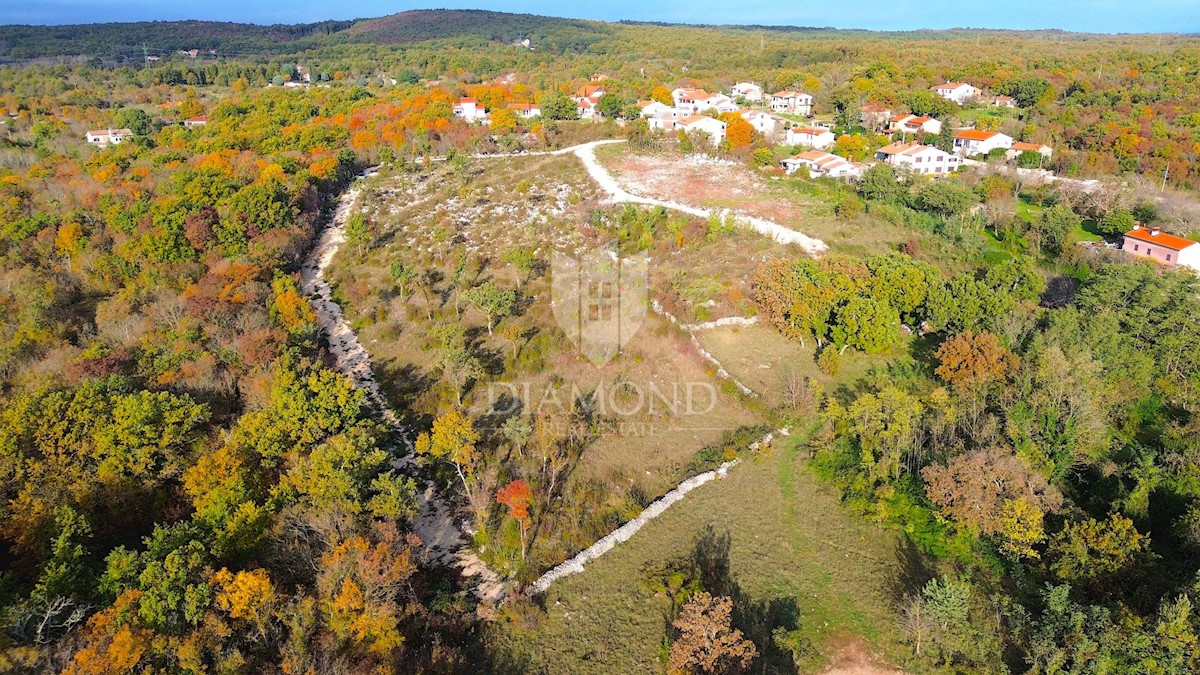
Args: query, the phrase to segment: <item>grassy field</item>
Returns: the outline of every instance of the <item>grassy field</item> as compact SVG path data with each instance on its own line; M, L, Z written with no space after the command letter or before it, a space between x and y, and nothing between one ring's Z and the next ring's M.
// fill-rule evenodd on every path
M868 355L849 349L843 356L841 370L835 378L824 375L816 368L815 359L816 345L810 342L803 346L798 342L790 340L769 326L759 324L745 327L731 326L698 331L697 336L705 348L717 358L733 376L763 396L769 404L775 407L790 404L786 399L789 380L796 378L813 378L827 388L856 381L873 366L884 364L895 357L891 355ZM897 353L907 353L907 342L903 342L896 347Z
M707 208L732 209L771 220L825 241L832 251L853 255L867 255L894 249L899 243L924 237L910 229L896 226L865 214L848 219L835 216L836 188L818 181L761 174L745 166L680 156L671 153L645 154L634 152L623 146L609 146L598 149L597 156L625 187L636 194L670 200Z
M807 451L787 438L758 459L742 463L725 478L698 489L627 542L591 565L586 572L560 580L540 600L547 612L536 624L503 623L495 640L510 653L514 667L537 673L659 673L670 600L647 585L647 572L675 561L705 558L714 567L721 590L736 598L735 622L761 646L770 646L770 630L793 621L813 647L798 672L819 672L833 666L904 663L907 648L900 642L896 607L904 594L918 588L932 574L928 560L913 550L901 535L866 523L844 509L831 489L819 485L806 466ZM757 660L753 672L797 672L789 656L771 648Z

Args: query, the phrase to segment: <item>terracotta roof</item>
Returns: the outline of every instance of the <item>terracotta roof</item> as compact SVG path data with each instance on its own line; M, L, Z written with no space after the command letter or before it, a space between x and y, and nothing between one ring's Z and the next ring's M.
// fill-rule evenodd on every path
M1041 150L1050 147L1043 144L1031 143L1015 141L1012 145L1012 149L1022 151L1027 151L1040 152Z
M682 88L681 91L680 97L685 99L700 100L709 99L713 95L702 89L689 88Z
M936 86L935 89L941 90L942 89L956 89L965 86L973 86L969 84L961 82L946 82L948 83L943 83Z
M783 98L804 96L804 93L790 90L784 90L771 95L774 97L785 97Z
M978 130L976 129L967 129L954 134L954 138L959 139L975 141L985 141L1000 135L998 132Z
M576 97L585 98L593 96L597 92L602 90L603 87L591 85L583 85L576 92Z
M883 147L878 150L879 153L890 155L900 154L905 152L913 147L919 145L915 142L908 142L906 143L896 142Z
M690 125L699 121L706 119L713 119L706 116L697 114L689 116L680 120L682 124L686 125Z
M1197 242L1174 235L1159 231L1155 228L1135 227L1135 229L1125 233L1126 237L1153 244L1166 248L1178 251L1185 249L1196 244Z
M194 116L186 119L185 122L207 122L207 117L204 115Z
M531 110L535 108L534 104L526 103L509 103L508 106L509 109L520 110Z
M827 133L831 133L829 130L825 129L810 127L804 128L796 128L791 130L793 134L806 135L814 135L812 136L821 135Z
M472 103L476 103L476 99L475 99L471 97L465 97L460 99L460 104Z
M639 101L637 104L639 108L645 108L652 105L657 104L655 103L662 105L660 101L654 100L650 100L648 101Z

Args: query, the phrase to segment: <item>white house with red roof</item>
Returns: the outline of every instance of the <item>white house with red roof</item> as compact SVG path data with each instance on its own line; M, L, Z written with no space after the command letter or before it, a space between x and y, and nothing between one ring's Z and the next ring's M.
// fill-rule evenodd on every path
M972 99L979 97L983 93L979 89L968 83L960 82L947 82L936 85L933 90L936 94L961 105Z
M781 165L789 175L802 167L807 168L811 177L852 178L860 177L864 171L862 165L853 163L846 159L836 155L818 150L810 150L782 160Z
M787 121L772 114L760 111L746 110L741 110L737 113L752 126L756 131L765 136L772 136L786 128Z
M692 115L678 120L677 127L689 133L700 132L707 134L714 146L718 145L725 139L726 123L720 120L710 117L702 115Z
M542 113L538 105L529 103L508 103L506 107L513 112L516 116L524 119L528 119L540 116Z
M707 110L714 109L720 112L735 112L738 108L733 99L723 94L710 93L702 89L690 88L677 88L671 93L676 108L682 111L694 114Z
M1200 273L1200 244L1194 241L1163 232L1157 227L1143 227L1136 224L1132 230L1125 233L1122 250L1132 256L1150 259L1171 268L1178 266L1186 267Z
M734 84L731 90L731 95L735 98L740 97L751 102L762 102L764 91L762 87L753 83L745 82Z
M952 173L962 167L962 158L934 147L913 142L903 143L898 141L880 149L876 153L876 158L898 168L903 168L918 174L927 175L938 175Z
M807 93L789 90L774 93L770 97L770 106L773 112L803 115L811 115L813 106L813 97Z
M474 98L468 97L462 97L458 103L452 106L453 115L469 123L476 123L486 121L487 117L486 111Z
M1009 136L999 132L974 129L966 129L955 134L953 138L954 149L957 154L966 157L980 155L986 155L993 150L1000 149L1009 150L1013 144L1013 139Z
M102 130L89 130L86 134L86 141L90 144L100 146L104 146L110 144L119 144L133 136L132 130L127 128L115 129L110 128Z
M1003 95L998 95L992 98L991 106L1014 109L1018 106L1014 97Z
M1005 156L1010 160L1015 159L1025 152L1036 152L1046 159L1052 158L1053 152L1053 147L1043 144L1014 141Z
M674 108L659 101L655 100L639 101L637 104L640 112L640 116L648 118L657 116L664 113L675 110Z
M207 125L207 119L206 115L198 115L185 119L182 124L186 128L193 128Z
M915 135L921 133L932 135L940 134L942 127L942 122L931 117L908 114L901 114L890 118L891 126L884 133L890 135L897 133Z
M804 146L816 149L824 149L834 144L836 137L834 133L828 129L816 127L800 127L789 129L786 134L785 145Z
M888 108L884 106L876 104L868 104L860 108L860 115L859 120L861 126L867 129L877 130L886 127L892 116L892 111Z

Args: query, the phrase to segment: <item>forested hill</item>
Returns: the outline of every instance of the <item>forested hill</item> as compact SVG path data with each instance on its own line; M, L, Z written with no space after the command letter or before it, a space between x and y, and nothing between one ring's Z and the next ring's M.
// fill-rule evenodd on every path
M339 42L399 44L441 39L464 39L473 42L513 42L528 38L541 50L556 53L580 52L612 32L615 25L589 21L476 10L413 10L379 18L302 24L265 26L224 22L190 21L86 24L58 26L0 26L0 57L15 59L74 56L130 61L143 59L143 46L152 55L167 55L179 50L215 50L217 56L269 55L291 53Z
M20 25L0 26L0 57L23 59L57 56L80 56L141 61L144 47L152 55L168 54L177 50L215 50L225 55L286 53L301 47L300 41L314 41L352 26L355 21L327 21L309 24L277 25L265 26L227 22L194 21L105 23L55 26L32 26Z
M559 53L572 50L581 52L598 39L612 33L614 25L601 22L479 10L413 10L380 18L360 21L338 35L338 39L387 44L407 43L433 39L460 38L472 38L495 42L513 42L528 38L545 51Z

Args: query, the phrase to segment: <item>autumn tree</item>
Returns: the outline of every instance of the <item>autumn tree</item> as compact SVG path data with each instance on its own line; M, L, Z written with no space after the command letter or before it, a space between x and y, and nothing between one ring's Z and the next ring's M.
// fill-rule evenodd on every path
M1147 536L1138 532L1131 520L1113 512L1104 520L1087 519L1079 522L1070 522L1051 540L1050 549L1051 569L1059 578L1069 582L1089 582L1115 579L1119 573L1131 570L1137 562L1144 560L1149 553L1150 540Z
M458 411L451 411L439 417L434 421L430 432L418 434L415 447L417 453L447 462L452 465L470 499L472 497L473 476L477 460L476 444L480 441L480 433L474 429L470 419Z
M520 528L521 542L521 557L523 561L526 554L526 535L531 522L529 510L532 502L532 492L528 484L524 480L518 479L513 481L498 491L496 498L498 503L507 507L510 517L516 520Z
M672 624L680 635L671 643L667 669L670 674L706 673L719 674L745 672L758 655L758 650L755 644L744 637L741 631L732 626L733 599L726 597L715 597L706 592L699 592L692 596Z
M1012 453L998 448L987 448L960 455L945 465L932 465L921 470L928 496L949 518L965 526L978 528L984 535L1001 535L1014 552L1029 553L1032 545L1043 540L1042 514L1057 512L1064 506L1064 499L1059 491Z
M1015 371L1018 365L1018 358L1002 345L996 336L987 332L975 333L968 331L953 336L943 343L936 352L939 364L935 370L936 374L954 387L965 390L976 390L993 382L1002 381Z

